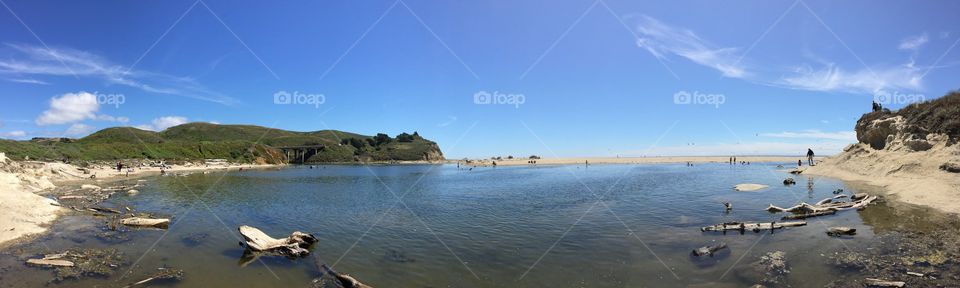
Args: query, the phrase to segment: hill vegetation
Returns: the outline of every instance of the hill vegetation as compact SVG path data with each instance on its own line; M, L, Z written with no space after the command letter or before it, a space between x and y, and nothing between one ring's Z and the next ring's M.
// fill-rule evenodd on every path
M107 128L80 139L58 138L36 138L26 141L0 140L0 152L4 152L13 159L92 161L99 160L139 159L178 161L195 161L205 159L226 159L231 161L249 163L284 163L288 161L280 147L309 146L323 147L304 162L309 163L391 161L442 160L443 156L437 144L421 137L415 132L411 134L403 133L394 138L384 134L370 136L334 130L324 130L309 132L289 131L251 125L223 125L207 123L188 123L157 132L128 127Z

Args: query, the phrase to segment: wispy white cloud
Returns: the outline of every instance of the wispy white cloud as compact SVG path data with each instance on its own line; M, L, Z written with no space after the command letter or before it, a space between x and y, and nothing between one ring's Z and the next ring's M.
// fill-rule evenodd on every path
M656 57L667 60L668 54L679 56L694 62L720 71L724 76L734 78L742 78L750 76L735 54L739 49L718 47L701 38L691 30L670 26L646 15L640 15L636 28L640 38L635 41L638 46L645 49Z
M813 59L817 66L802 64L782 69L774 73L759 71L768 71L772 65L767 65L762 69L757 68L756 62L738 54L739 48L717 46L688 29L669 25L649 16L642 15L637 17L638 46L648 51L655 57L668 60L669 55L680 56L693 62L716 70L726 77L742 79L760 84L799 90L833 92L860 93L870 94L880 90L902 90L917 91L923 89L922 76L925 68L915 66L912 59L903 65L876 65L859 69L842 68L834 62L818 58L808 52L805 56ZM901 45L902 48L917 49L929 40L927 34L905 40Z
M146 130L155 131L162 131L170 127L188 123L188 119L186 117L178 116L162 116L164 117L154 118L150 124L144 124L135 126L135 128Z
M927 33L925 33L916 36L912 36L902 40L899 45L897 49L904 50L917 50L929 41L929 37Z
M5 79L8 81L12 82L28 84L45 85L50 85L50 83L43 81L35 79L25 78L12 78L10 79Z
M818 130L803 130L805 131L770 133L763 133L759 136L769 137L782 138L818 139L831 140L837 140L853 142L857 141L856 138L856 133L852 131L825 132Z
M832 63L828 63L817 69L808 65L797 66L794 71L771 83L771 85L795 89L813 91L831 91L853 93L862 93L871 94L881 90L900 90L917 91L923 89L922 80L923 70L910 64L900 66L867 68L851 71L845 70Z
M123 66L114 64L103 57L84 51L62 48L50 48L6 43L7 47L14 52L12 58L5 60L0 60L0 74L48 76L63 76L95 78L105 81L109 84L121 85L135 88L151 93L181 96L223 104L236 104L237 100L208 89L204 87L191 78L180 77L159 73L137 70L128 71Z

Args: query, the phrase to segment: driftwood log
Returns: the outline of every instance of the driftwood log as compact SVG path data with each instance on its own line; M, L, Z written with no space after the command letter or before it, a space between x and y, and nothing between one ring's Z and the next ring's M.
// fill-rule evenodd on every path
M129 226L151 227L158 228L167 228L170 223L170 219L159 218L157 219L151 218L133 217L121 219L121 224Z
M334 271L329 267L325 265L320 266L324 271L326 273L335 277L335 279L341 283L345 288L373 288L373 287L362 283L357 280L353 277L347 274L341 273Z
M759 223L729 222L705 227L701 227L701 231L729 231L727 230L744 231L749 230L754 231L769 230L782 229L788 227L803 226L807 224L805 221L794 221L792 222L777 222Z
M865 281L868 287L905 287L906 283L902 281L891 281L873 278L866 278Z
M239 232L245 240L246 247L255 252L272 252L284 255L299 257L308 255L310 252L306 248L319 240L312 235L298 231L293 232L289 237L280 239L273 238L256 228L244 225L238 228Z
M49 254L40 259L29 259L25 262L28 264L42 266L72 267L76 265L72 262L67 260L59 259L67 256L67 253L61 253L57 254Z
M721 244L710 246L706 246L695 249L692 252L693 255L698 256L704 256L708 255L712 256L716 251L727 248L727 245L724 243L719 243Z
M865 193L858 193L851 196L852 201L853 200L859 200L867 198L869 195Z
M780 207L770 204L766 210L770 212L789 212L799 214L812 214L827 211L839 211L851 209L857 209L865 207L877 199L877 196L862 194L862 198L858 198L853 202L833 202L831 197L820 201L813 205L807 203L803 203L787 208ZM821 214L825 216L830 214Z
M825 210L827 211L823 211L807 213L788 215L781 218L784 220L793 220L804 219L814 217L829 215L834 215L836 212L836 210Z
M66 260L58 259L28 259L25 263L29 264L41 266L48 266L69 267L73 267L74 263L70 261Z
M826 233L831 236L853 235L857 234L856 233L856 229L848 227L830 227Z

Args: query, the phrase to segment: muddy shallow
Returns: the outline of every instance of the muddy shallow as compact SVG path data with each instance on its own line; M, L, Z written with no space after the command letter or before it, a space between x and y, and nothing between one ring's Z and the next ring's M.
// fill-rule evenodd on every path
M773 163L738 166L707 164L688 167L681 165L618 165L478 168L468 172L450 165L342 166L294 167L271 171L247 171L147 178L137 194L115 193L99 206L174 217L169 229L112 228L113 216L97 216L85 211L68 213L35 241L4 249L0 255L0 287L30 287L48 285L56 287L124 286L158 273L158 268L183 270L182 280L153 283L189 287L305 287L319 275L315 264L326 263L375 287L673 287L743 287L765 282L771 286L814 287L862 287L863 277L908 281L912 286L957 285L958 217L884 200L863 210L810 219L807 226L764 233L702 233L698 227L734 220L773 221L784 215L762 211L769 204L784 206L835 196L832 191L879 193L877 188L820 177L795 176L779 171ZM309 258L260 257L252 261L244 257L236 227L251 224L278 238L298 229L320 238ZM24 265L26 259L73 249L114 249L119 256L101 271L68 277L56 270ZM694 257L689 254L693 248L722 242L729 246L712 257ZM836 238L825 235L830 226L848 226L858 229L856 236ZM771 186L756 192L736 192L731 187L741 183L757 183ZM770 254L783 251L783 267L771 270ZM782 180L793 176L798 185L784 187ZM721 202L732 202L735 208L727 214ZM923 273L924 277L906 276L907 271Z

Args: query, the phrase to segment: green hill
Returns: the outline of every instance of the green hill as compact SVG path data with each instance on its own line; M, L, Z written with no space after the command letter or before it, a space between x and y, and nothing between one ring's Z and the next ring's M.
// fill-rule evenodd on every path
M0 140L0 152L4 152L12 159L62 160L67 159L78 161L132 159L147 159L185 161L193 161L205 159L226 159L238 162L282 163L289 162L281 148L306 146L319 147L305 162L310 163L386 161L442 160L443 156L437 144L421 137L415 132L411 134L403 133L394 137L381 134L370 136L334 130L303 132L290 131L251 125L223 125L207 123L188 123L157 132L128 127L116 127L104 129L79 139L57 138L37 138L27 141Z

